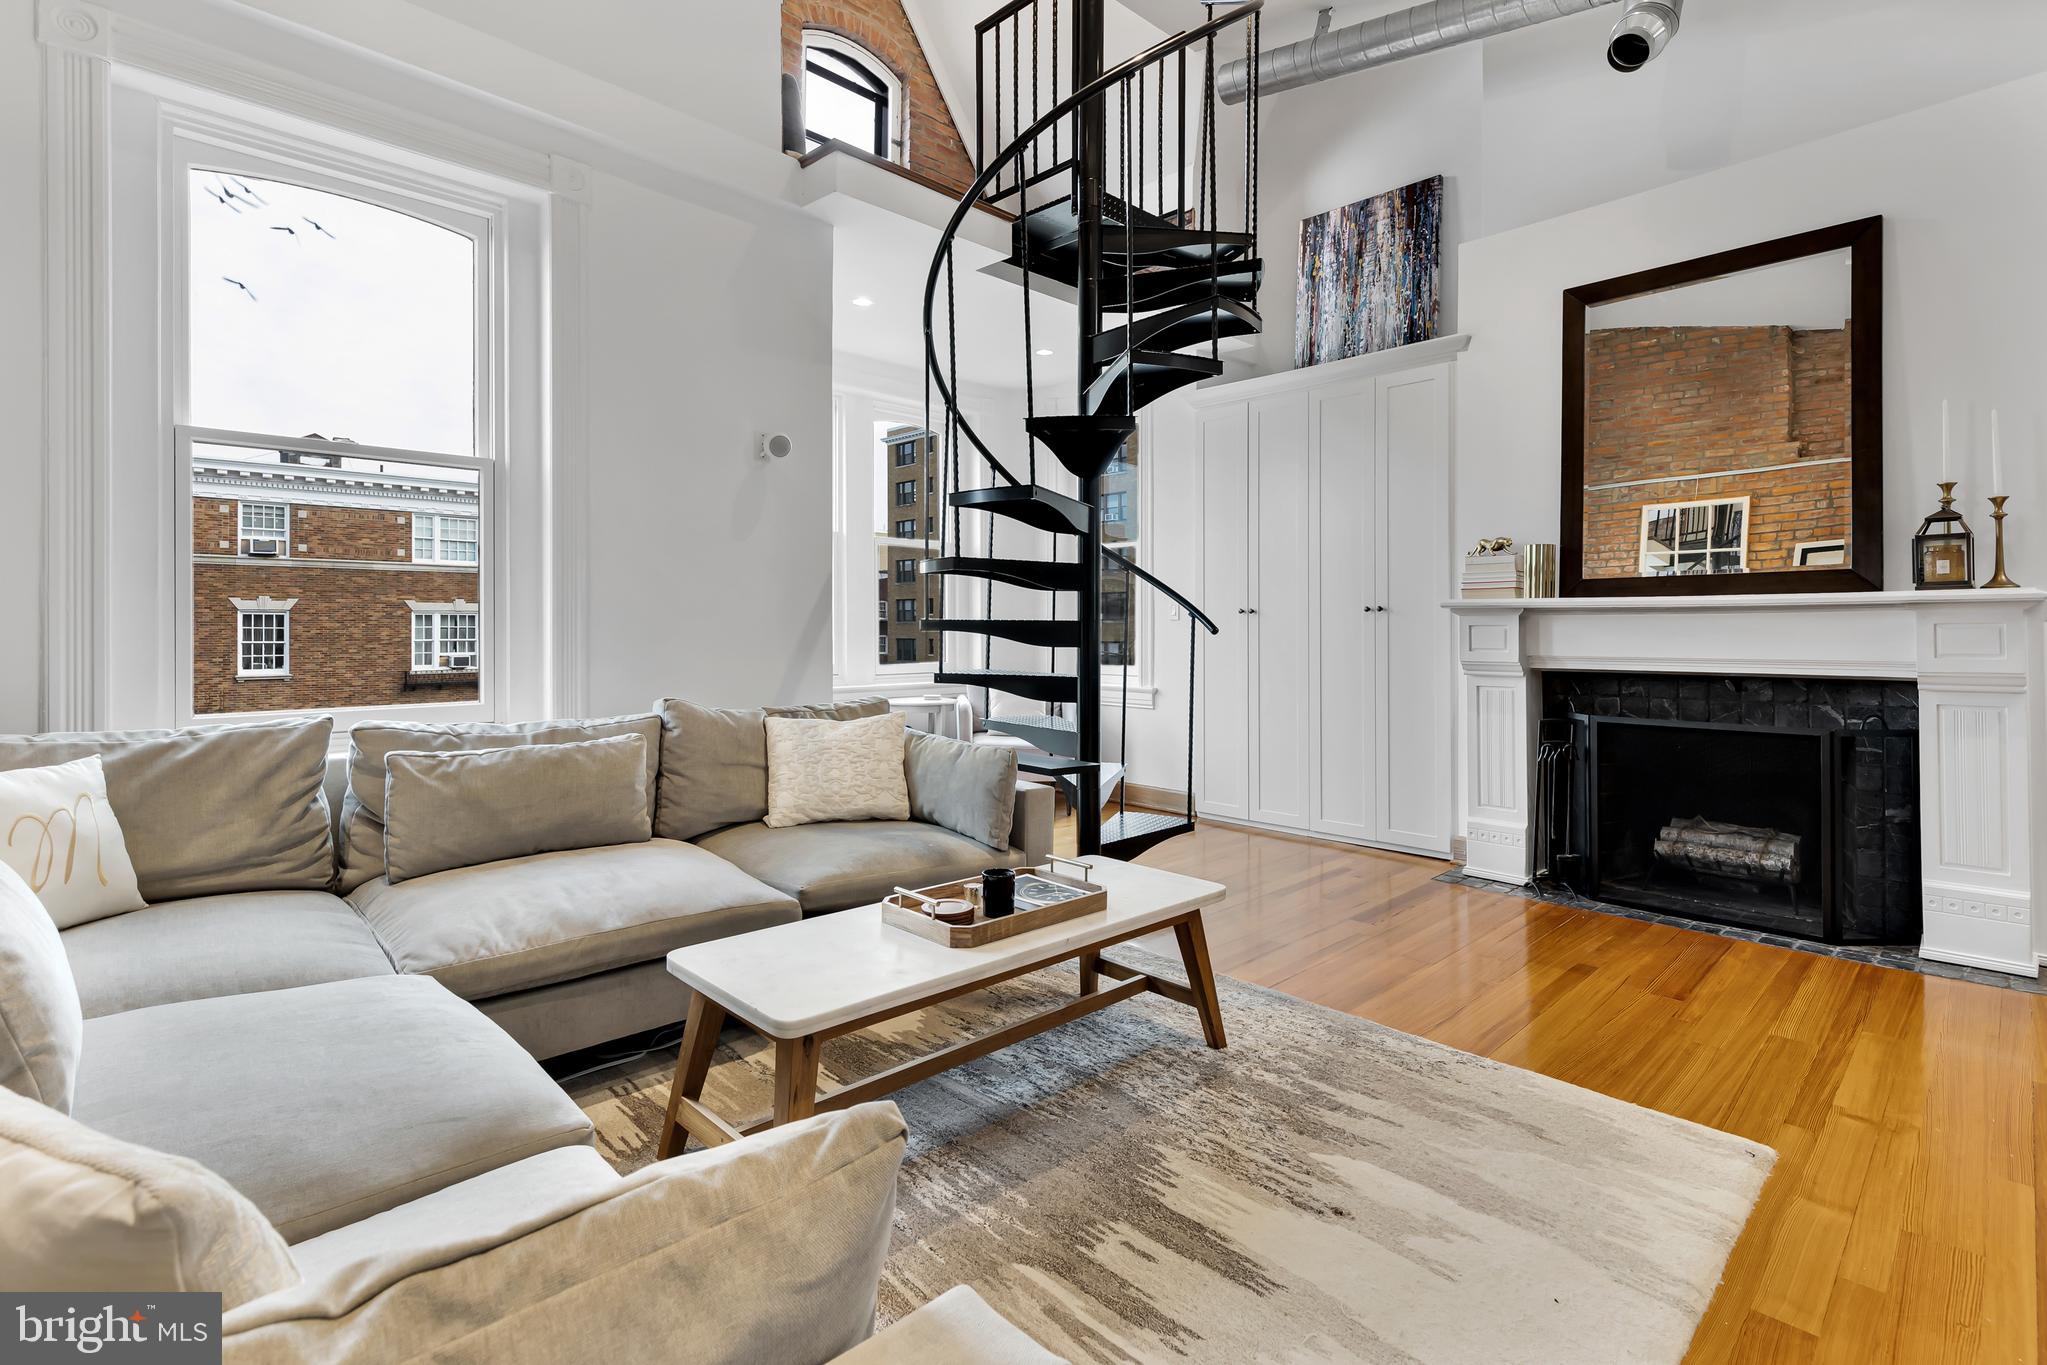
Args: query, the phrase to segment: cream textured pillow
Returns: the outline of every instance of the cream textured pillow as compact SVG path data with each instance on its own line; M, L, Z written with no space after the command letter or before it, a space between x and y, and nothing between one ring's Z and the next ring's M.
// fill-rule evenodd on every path
M81 1052L84 1026L81 1003L62 939L45 909L11 867L0 862L0 1087L39 1101L60 1112L70 1111Z
M60 929L144 907L120 823L108 801L101 759L95 755L51 766L0 772L0 859L21 876Z
M282 1238L249 1200L198 1163L108 1136L39 1104L0 1090L0 1188L7 1191L6 1236L0 1236L0 1282L11 1292L219 1292L223 1311L296 1284L301 1277Z
M909 819L909 800L904 758L905 728L900 713L846 721L765 717L770 795L764 824L774 828L829 821Z

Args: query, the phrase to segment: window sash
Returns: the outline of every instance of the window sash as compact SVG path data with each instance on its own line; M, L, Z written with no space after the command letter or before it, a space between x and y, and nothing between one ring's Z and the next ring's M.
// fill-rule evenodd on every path
M413 649L412 668L414 672L474 671L470 669L457 670L451 662L441 662L458 657L471 657L480 661L478 612L413 612Z
M478 541L476 518L430 513L416 513L413 517L412 558L415 563L474 565L478 563Z
M290 646L290 613L286 611L238 610L237 635L237 678L282 677L289 674Z
M242 502L238 504L239 510L238 534L243 540L265 538L283 539L288 537L290 528L289 503Z

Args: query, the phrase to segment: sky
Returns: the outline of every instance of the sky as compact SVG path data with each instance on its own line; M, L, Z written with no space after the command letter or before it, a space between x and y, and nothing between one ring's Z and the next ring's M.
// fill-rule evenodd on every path
M296 436L317 433L329 438L442 453L475 454L475 244L465 235L379 205L286 183L193 170L189 198L190 421L197 425Z

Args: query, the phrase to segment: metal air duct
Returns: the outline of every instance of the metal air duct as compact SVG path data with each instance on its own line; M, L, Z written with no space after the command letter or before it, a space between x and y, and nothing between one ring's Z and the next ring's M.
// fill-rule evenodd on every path
M1408 9L1332 30L1328 10L1324 10L1315 36L1266 51L1259 58L1259 88L1261 96L1320 82L1337 76L1551 21L1617 2L1613 0L1432 0ZM1652 59L1675 32L1682 0L1627 0L1627 10L1609 45L1609 59L1618 70L1632 70ZM1217 92L1226 103L1237 104L1245 100L1250 72L1246 60L1238 57L1217 69ZM1622 66L1622 60L1638 57L1633 66Z

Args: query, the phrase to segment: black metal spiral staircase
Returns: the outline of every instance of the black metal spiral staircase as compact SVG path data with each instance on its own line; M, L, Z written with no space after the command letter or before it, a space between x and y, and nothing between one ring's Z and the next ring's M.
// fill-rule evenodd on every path
M1074 801L1080 851L1128 858L1194 827L1195 653L1199 630L1218 628L1192 601L1103 542L1100 479L1134 433L1139 409L1186 384L1221 374L1220 341L1257 331L1257 91L1242 106L1242 180L1225 194L1222 137L1215 81L1218 42L1238 37L1255 73L1261 0L1210 5L1207 21L1105 70L1102 0L1012 0L977 26L977 178L951 216L933 260L925 292L926 428L941 437L948 511L922 572L984 583L984 613L925 621L941 638L938 680L1040 701L1043 714L989 717L990 727L1026 738L1048 756L1023 758L1022 768L1057 780ZM1120 798L1115 816L1101 820L1103 779L1127 771L1128 715L1119 729L1124 752L1113 767L1102 760L1102 577L1104 566L1160 594L1188 614L1187 801L1182 813L1133 811ZM1028 463L1021 478L997 458L958 407L955 239L977 203L1008 209L1015 217L1009 263L1021 276ZM1033 299L1047 284L1070 289L1078 311L1075 414L1037 413ZM1052 535L1053 558L1002 558L996 552L997 525L1006 520ZM1011 620L992 616L996 583L1051 594L1048 615ZM990 667L997 639L1050 651L1047 670ZM1076 481L1070 495L1038 481L1040 446ZM976 488L961 484L962 451L976 454L996 482ZM966 666L944 641L951 635L979 636L981 668ZM981 554L964 553L962 516L989 517ZM942 286L947 320L942 357L935 315ZM1241 201L1241 217L1223 224L1223 200Z

